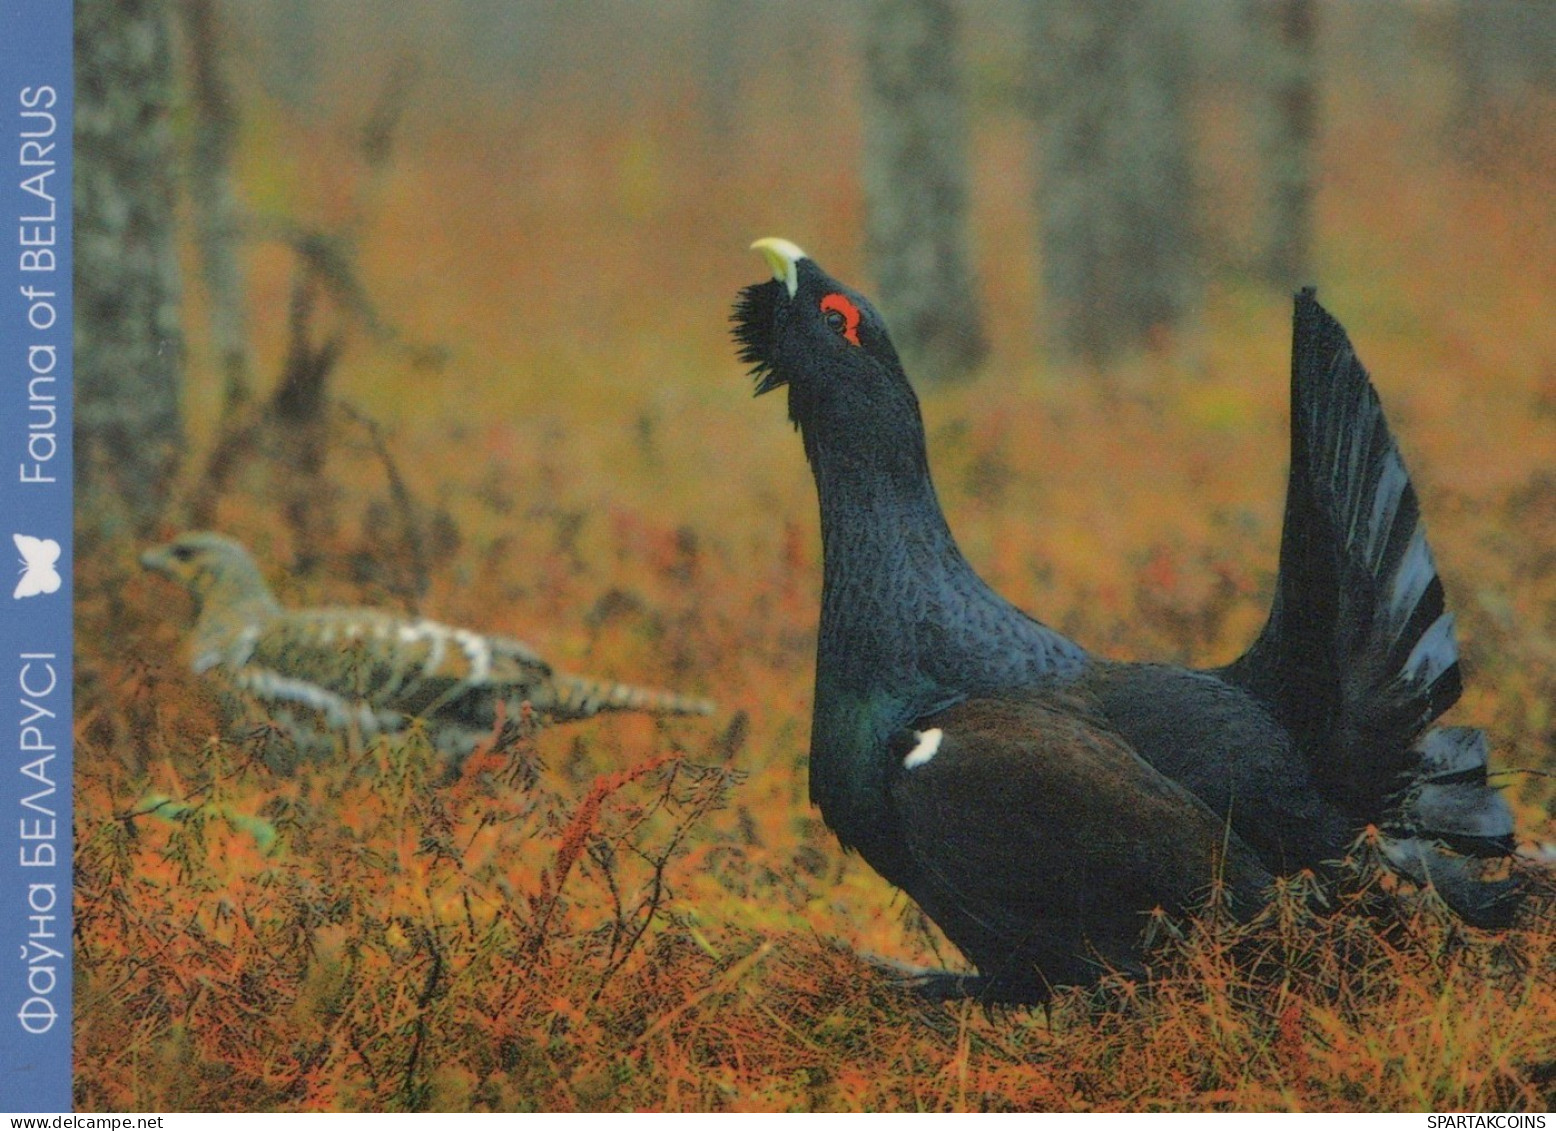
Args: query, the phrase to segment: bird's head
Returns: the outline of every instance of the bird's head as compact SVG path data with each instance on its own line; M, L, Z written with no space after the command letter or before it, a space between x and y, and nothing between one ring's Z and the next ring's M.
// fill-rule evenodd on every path
M828 275L796 245L786 239L764 238L751 245L765 258L774 278L742 289L732 316L740 360L750 365L757 395L788 386L790 419L802 430L813 462L817 445L890 445L902 430L921 432L918 404L880 314L864 296Z
M214 600L231 606L257 604L269 609L275 605L260 571L247 550L233 539L212 532L188 532L180 535L167 543L147 549L139 558L142 566L178 582L189 592L202 611Z

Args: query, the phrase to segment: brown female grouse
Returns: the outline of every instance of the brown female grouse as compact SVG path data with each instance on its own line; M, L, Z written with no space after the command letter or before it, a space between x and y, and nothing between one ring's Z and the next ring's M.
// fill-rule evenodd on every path
M342 737L395 733L421 719L434 746L457 764L504 719L517 719L525 703L544 721L567 722L617 710L666 715L707 715L715 709L707 700L558 672L528 646L516 640L371 608L282 608L247 550L235 540L212 532L189 532L142 554L142 565L183 585L196 602L197 616L191 642L191 665L257 705L288 736L298 755L324 756L336 749Z

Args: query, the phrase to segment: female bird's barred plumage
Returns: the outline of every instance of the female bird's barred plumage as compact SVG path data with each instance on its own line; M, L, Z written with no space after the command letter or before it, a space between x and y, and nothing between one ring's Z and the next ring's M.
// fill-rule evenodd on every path
M1497 873L1514 846L1511 810L1487 780L1485 736L1468 728L1429 729L1460 695L1457 646L1409 480L1370 382L1341 327L1306 291L1297 297L1292 368L1292 460L1276 599L1267 627L1242 659L1214 671L1101 659L1012 606L978 577L955 544L931 482L921 410L878 312L787 240L759 240L774 278L744 289L734 310L734 339L762 394L784 386L818 489L823 550L823 581L810 761L811 797L841 841L914 899L979 968L979 977L943 975L929 988L1011 1002L1043 1001L1054 984L1091 981L1101 969L1139 970L1144 960L1141 932L1151 911L1191 912L1214 882L1235 913L1251 912L1272 875L1330 868L1369 824L1380 828L1383 858L1478 925L1506 924L1521 900L1520 881Z
M609 710L672 715L708 715L715 709L708 700L557 672L528 646L516 640L367 608L285 609L277 602L246 549L225 535L188 533L142 554L142 564L185 585L199 608L190 644L193 670L219 678L257 703L301 745L313 750L334 744L343 733L365 737L402 730L420 719L435 745L447 756L462 757L497 728L501 718L517 719L526 703L539 718L557 723L584 719Z

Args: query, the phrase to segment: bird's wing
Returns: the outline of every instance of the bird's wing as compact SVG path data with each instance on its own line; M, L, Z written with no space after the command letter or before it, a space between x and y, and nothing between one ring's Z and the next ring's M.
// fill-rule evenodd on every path
M910 855L922 879L922 889L910 892L986 975L1013 961L1039 966L1050 981L1084 980L1086 964L1098 959L1121 969L1138 966L1140 937L1154 908L1181 915L1198 907L1219 882L1240 915L1256 909L1269 878L1253 854L1200 800L1153 768L1104 725L1059 703L1033 699L973 699L923 720L889 745L896 760L891 787Z
M229 677L245 692L272 707L312 714L328 729L369 734L400 730L412 719L424 720L435 746L460 757L507 719L516 719L527 703L538 716L557 722L588 718L603 711L624 710L666 714L707 714L713 709L707 701L585 677L558 674L527 645L508 637L486 635L423 619L402 617L377 610L324 608L281 612L243 630L251 642L241 663L227 665Z
M247 658L237 673L257 696L301 703L323 712L333 720L377 718L380 730L393 720L436 715L466 706L471 696L490 699L494 688L515 690L544 684L551 676L550 666L519 642L442 625L429 620L400 617L375 609L323 609L288 611L269 619L257 632ZM490 725L489 720L472 720L477 725Z

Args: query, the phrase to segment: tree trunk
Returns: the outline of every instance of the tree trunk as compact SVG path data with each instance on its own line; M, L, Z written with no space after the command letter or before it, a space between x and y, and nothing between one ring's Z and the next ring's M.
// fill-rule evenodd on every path
M194 111L193 130L187 181L198 239L204 283L210 307L210 336L223 381L223 420L229 419L251 396L251 383L238 210L232 183L231 167L239 136L239 113L224 70L222 26L215 0L182 0L180 8L189 52L189 83Z
M866 6L863 182L866 214L866 247L881 305L910 372L935 380L954 380L972 373L987 353L978 299L969 263L967 210L966 106L956 60L957 18L949 0L871 0Z
M184 350L179 320L180 287L174 228L174 152L169 122L175 91L167 8L164 0L76 0L74 44L76 72L75 260L76 474L79 525L83 532L138 536L148 533L162 511L184 445L180 401Z
M1459 79L1454 110L1454 139L1461 154L1472 162L1495 154L1499 148L1518 144L1515 110L1539 91L1556 91L1556 5L1547 0L1457 0L1453 41L1453 52Z
M1046 307L1057 347L1096 366L1148 343L1153 331L1188 321L1200 302L1189 129L1186 120L1188 47L1179 22L1185 12L1170 0L1038 0L1033 5L1033 89L1038 125L1038 201Z
M271 53L267 56L274 67L273 83L281 97L295 108L312 110L319 81L320 32L316 0L273 0L269 20Z
M1254 0L1253 14L1260 30L1259 45L1267 65L1260 119L1262 154L1268 193L1266 205L1261 267L1267 282L1287 290L1316 282L1311 276L1313 169L1317 130L1316 7L1314 0Z
M741 116L742 72L750 31L749 11L742 0L708 0L700 27L702 58L701 90L704 126L709 136L709 147L722 164L731 164L727 150L738 141Z

